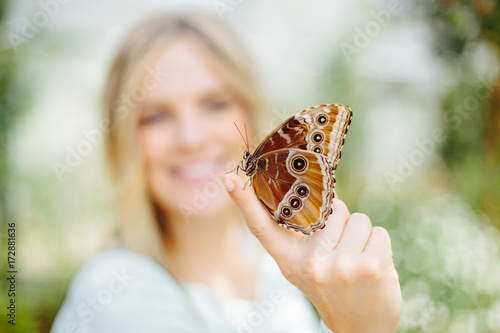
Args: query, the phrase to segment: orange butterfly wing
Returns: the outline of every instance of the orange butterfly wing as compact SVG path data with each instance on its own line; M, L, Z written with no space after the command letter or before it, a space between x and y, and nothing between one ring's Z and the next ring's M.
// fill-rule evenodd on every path
M268 135L257 148L253 156L257 158L266 153L274 150L283 149L296 149L312 151L326 156L330 158L335 168L341 156L341 152L345 137L352 118L352 111L348 106L341 104L322 104L304 110L289 118Z
M331 211L331 202L334 196L333 190L335 182L332 166L325 156L315 153L293 149L286 149L269 152L259 157L256 171L252 176L252 184L259 199L279 225L307 234L324 227L326 219Z
M267 136L259 146L251 157L255 162L256 166L255 171L251 173L252 185L260 201L273 217L277 223L293 230L308 234L324 227L326 220L331 213L331 202L334 196L334 188L335 182L334 171L340 158L345 136L352 118L352 113L349 107L341 104L323 104L301 111L287 120ZM302 161L305 166L304 170L300 170L300 165L294 165L294 161Z

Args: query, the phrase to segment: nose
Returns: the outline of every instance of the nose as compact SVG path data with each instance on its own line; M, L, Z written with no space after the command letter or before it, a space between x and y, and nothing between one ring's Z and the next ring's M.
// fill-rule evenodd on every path
M206 129L204 128L202 119L196 116L195 110L184 110L179 118L178 127L178 134L177 141L182 149L195 149L200 147L204 144L205 140L205 135Z

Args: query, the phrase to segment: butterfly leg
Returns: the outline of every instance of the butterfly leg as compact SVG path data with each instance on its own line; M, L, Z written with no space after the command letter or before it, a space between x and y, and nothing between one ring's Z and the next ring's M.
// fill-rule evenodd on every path
M238 171L241 170L245 171L242 166L243 165L237 165L236 167L231 170L227 172L226 173L226 174L231 173L233 173L235 170L238 175Z
M249 182L251 183L251 179L250 176L244 186L243 190L245 190L246 187Z
M236 167L229 171L224 174L227 174L232 173L236 170L237 173L239 166Z
M241 170L245 172L246 172L246 169L243 160L242 162L241 160L240 165L237 166L236 171L236 172L238 176L238 171Z

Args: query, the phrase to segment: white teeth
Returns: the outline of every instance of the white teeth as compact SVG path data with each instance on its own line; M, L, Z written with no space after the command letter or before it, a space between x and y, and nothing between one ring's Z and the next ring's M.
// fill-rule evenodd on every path
M185 166L179 168L179 173L180 177L188 179L193 179L202 178L210 175L217 171L218 167L218 163L212 162L204 162L206 163L201 163L193 165Z

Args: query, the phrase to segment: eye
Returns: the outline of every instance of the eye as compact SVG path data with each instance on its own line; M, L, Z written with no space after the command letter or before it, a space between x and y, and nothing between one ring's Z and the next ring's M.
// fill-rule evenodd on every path
M172 115L166 109L162 108L157 108L153 109L143 111L143 116L141 117L140 122L141 124L146 125L158 123L170 120L172 119Z
M167 115L162 113L158 114L156 114L147 116L142 118L141 121L142 124L151 124L160 122L166 120L170 119L171 118Z
M207 102L206 109L209 111L222 111L228 108L230 105L229 101L225 99L219 98L221 99L217 99Z

